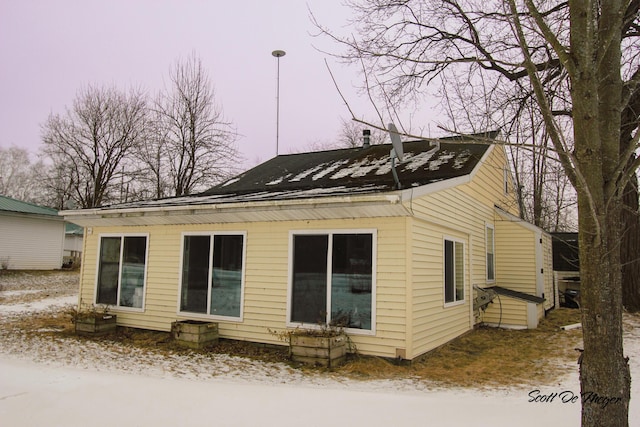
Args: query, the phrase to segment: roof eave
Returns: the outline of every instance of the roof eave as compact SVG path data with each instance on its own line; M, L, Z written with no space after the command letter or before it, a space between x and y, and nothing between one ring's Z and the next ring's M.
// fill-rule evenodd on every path
M39 219L55 221L65 221L57 215L41 214L35 213L14 211L0 210L0 215L11 216L16 217L36 219Z
M407 216L411 213L401 204L401 192L375 194L284 200L278 200L169 206L147 207L117 209L113 208L99 208L59 212L66 220L85 227L96 226L166 225L173 224L234 223L270 221L359 218L372 217Z

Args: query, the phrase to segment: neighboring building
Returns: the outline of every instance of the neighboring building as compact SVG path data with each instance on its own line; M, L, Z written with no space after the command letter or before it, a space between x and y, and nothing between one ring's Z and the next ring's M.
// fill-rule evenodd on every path
M63 246L65 235L64 219L58 216L57 210L20 201L0 195L0 268L38 270L59 269L63 264Z
M404 143L405 156L396 167L401 189L396 188L390 161L390 145L278 156L202 194L61 213L67 220L86 227L80 290L81 303L109 304L123 326L169 331L173 321L187 319L217 321L221 337L263 343L282 344L269 330L316 326L320 323L342 322L360 353L392 358L413 359L472 329L480 321L518 328L533 327L554 303L550 235L519 219L518 205L504 148L459 137ZM490 294L497 297L487 307L474 309L474 298Z
M63 257L64 266L74 268L80 266L81 262L82 250L84 233L84 229L76 224L66 223L65 226L65 235Z
M553 259L554 281L555 285L559 292L559 299L561 305L578 309L580 301L580 268L579 255L578 232L559 232L552 233L553 243Z

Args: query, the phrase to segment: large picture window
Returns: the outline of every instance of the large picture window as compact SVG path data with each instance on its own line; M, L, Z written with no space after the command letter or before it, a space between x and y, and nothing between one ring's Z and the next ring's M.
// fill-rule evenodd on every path
M180 311L205 315L241 318L242 310L242 302L244 254L244 234L208 234L206 235L185 235L183 239L183 254L180 299Z
M352 329L372 330L374 298L374 234L370 232L354 233L293 234L292 239L292 266L290 312L290 321L294 323L323 324L337 325Z
M452 303L464 300L464 245L462 242L444 239L444 283L445 303Z
M147 236L102 236L100 242L100 248L96 299L96 303L122 307L143 308L143 302L145 283L147 248Z

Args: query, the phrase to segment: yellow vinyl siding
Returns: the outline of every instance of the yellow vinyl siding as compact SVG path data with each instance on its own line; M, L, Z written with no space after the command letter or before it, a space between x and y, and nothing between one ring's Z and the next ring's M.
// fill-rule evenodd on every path
M537 295L536 284L535 233L516 222L497 216L495 225L496 245L496 285L532 295Z
M481 312L480 321L487 324L499 326L519 328L527 328L527 302L520 300L504 296L494 299L484 312Z
M519 216L519 209L517 199L511 179L511 175L509 163L503 146L496 145L489 149L491 150L484 162L474 176L472 181L467 184L460 186L460 189L483 205L492 207L496 205L515 216ZM509 192L505 194L504 187L505 168L508 170Z
M412 328L410 332L413 339L411 358L433 349L466 332L473 327L474 319L472 311L473 285L486 286L486 243L485 228L486 224L494 225L496 204L518 216L517 201L513 192L504 194L504 168L508 166L503 147L495 145L470 182L456 187L435 192L413 200L407 204L414 216L412 228L412 291L413 295L411 309ZM445 235L464 241L465 283L465 299L463 304L444 308L444 285L443 270L444 266L443 241ZM520 316L526 325L526 304L510 303L516 316ZM532 247L524 256L530 258L535 264L535 251ZM495 252L499 237L495 235ZM499 269L496 263L496 276ZM497 261L498 255L494 254Z
M428 195L412 202L412 209L415 217L413 221L412 266L413 299L412 303L413 347L412 357L418 356L437 347L466 332L474 326L471 317L472 284L485 281L484 226L486 220L492 220L493 207L484 206L456 188L452 188ZM444 307L444 238L459 240L464 243L464 300L461 304Z
M289 230L340 230L377 229L376 332L374 336L352 334L351 338L359 350L364 353L388 357L396 357L396 348L406 348L406 307L405 218L379 218L314 221L264 222L233 224L110 227L93 227L91 235L87 235L87 247L84 253L84 269L81 284L81 297L84 304L94 303L98 244L101 233L148 233L149 241L145 303L144 312L134 312L113 308L113 312L118 314L118 324L125 326L168 331L173 321L190 317L183 313L178 315L179 286L182 233L201 231L231 231L246 232L246 255L243 321L218 321L220 337L276 344L284 344L268 332L268 328L278 330L285 330L287 318L287 294L289 267Z

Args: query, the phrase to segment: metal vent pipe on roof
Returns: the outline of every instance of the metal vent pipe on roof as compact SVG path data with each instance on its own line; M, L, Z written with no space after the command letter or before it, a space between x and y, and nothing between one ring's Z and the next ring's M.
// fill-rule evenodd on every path
M364 129L362 133L363 133L363 149L366 149L370 147L370 137L371 131L368 129Z

